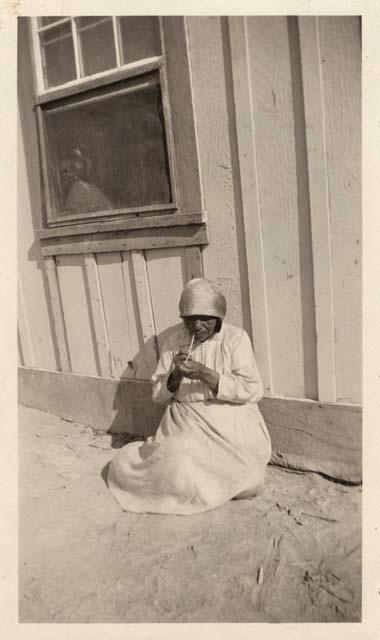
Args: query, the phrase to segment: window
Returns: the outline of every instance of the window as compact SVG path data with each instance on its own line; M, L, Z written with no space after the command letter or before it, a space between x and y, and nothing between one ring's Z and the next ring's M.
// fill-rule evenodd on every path
M25 26L23 41L26 47L26 26L31 36L33 56L23 55L20 76L35 71L35 97L25 108L34 108L36 113L43 192L40 223L37 234L43 256L137 250L174 247L197 247L208 243L197 143L190 60L185 16L69 16L20 18Z
M126 17L106 16L76 17L56 17L43 17L33 19L33 34L38 67L38 88L40 93L61 85L71 83L84 77L121 67L129 63L162 55L162 48L159 16L130 16Z
M123 213L135 208L153 209L173 205L171 180L159 75L156 71L89 92L84 96L75 96L56 102L49 103L41 112L41 122L44 135L47 163L47 180L49 187L51 219L55 219L63 216L67 219L89 214Z
M161 21L157 16L93 16L89 17L44 17L31 19L35 55L38 97L37 108L45 197L47 226L74 224L81 221L169 212L178 208L174 166L174 152Z

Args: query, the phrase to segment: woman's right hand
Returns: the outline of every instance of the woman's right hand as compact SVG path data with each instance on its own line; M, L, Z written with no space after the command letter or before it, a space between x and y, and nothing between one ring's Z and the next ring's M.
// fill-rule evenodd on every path
M178 352L175 355L173 360L175 367L176 370L180 370L181 365L183 365L188 357L188 352L182 350Z
M167 387L170 392L175 393L178 389L184 376L181 370L181 366L182 366L186 359L188 354L184 351L180 351L176 353L173 359L174 367L168 379L167 383Z

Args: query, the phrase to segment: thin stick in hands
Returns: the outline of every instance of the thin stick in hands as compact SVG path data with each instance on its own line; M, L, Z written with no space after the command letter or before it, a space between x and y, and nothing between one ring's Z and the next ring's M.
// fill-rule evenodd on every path
M194 335L193 333L189 349L187 356L185 360L185 364L187 363L189 358L191 354L191 350L193 346L194 340Z

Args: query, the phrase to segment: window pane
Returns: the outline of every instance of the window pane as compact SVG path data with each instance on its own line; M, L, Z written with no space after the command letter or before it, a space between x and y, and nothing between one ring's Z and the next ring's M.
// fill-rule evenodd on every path
M73 42L70 23L68 23L48 30L40 34L41 50L46 89L65 83L76 78L76 72Z
M87 16L85 17L81 17L75 18L78 28L81 29L88 26L93 25L102 21L111 19L110 16Z
M55 16L53 17L39 17L38 20L39 27L41 27L49 25L61 20L67 18L67 16Z
M160 88L157 74L146 74L140 78L113 85L114 96L107 87L92 94L93 101L83 104L84 97L68 98L60 108L47 107L45 111L48 153L49 179L52 186L52 199L55 203L56 215L69 215L94 211L101 211L168 203L172 201L171 194L166 141Z
M108 17L94 16L92 17L82 17L77 19L78 32L81 47L83 71L84 75L89 75L112 68L117 67L112 18Z
M120 28L123 56L123 63L127 63L154 56L161 55L160 30L159 27L159 18L154 16L135 16L131 17L120 17Z

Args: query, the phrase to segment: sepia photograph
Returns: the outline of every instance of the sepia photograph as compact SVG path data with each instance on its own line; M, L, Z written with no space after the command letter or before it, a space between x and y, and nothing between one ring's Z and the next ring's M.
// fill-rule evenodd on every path
M18 294L18 621L22 623L356 623L362 622L362 364L362 23L360 15L70 15L52 14L17 17L17 272Z

